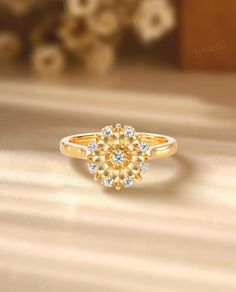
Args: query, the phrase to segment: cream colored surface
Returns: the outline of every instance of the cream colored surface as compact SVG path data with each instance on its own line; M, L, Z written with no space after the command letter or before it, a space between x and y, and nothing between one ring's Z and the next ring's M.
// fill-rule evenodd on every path
M75 86L32 83L0 80L0 125L1 129L0 178L0 291L7 292L23 291L28 292L108 291L147 292L157 291L206 292L236 291L236 137L235 78L222 76L186 75L172 72L147 76L146 82L138 82L134 87L139 93L128 90L127 74L121 72L118 79L100 84L99 88L79 89ZM59 141L62 137L80 132L96 131L109 123L132 124L139 131L167 134L178 139L179 147L177 157L154 161L142 183L121 192L105 190L91 179L84 161L66 158L59 153ZM114 92L106 89L104 83L123 90Z

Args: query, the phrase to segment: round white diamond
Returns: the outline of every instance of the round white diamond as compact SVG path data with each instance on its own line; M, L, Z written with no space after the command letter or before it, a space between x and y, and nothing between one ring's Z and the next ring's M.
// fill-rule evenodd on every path
M133 127L127 126L124 131L124 135L128 137L132 137L134 134L134 129L132 128Z
M144 152L147 152L149 148L147 144L143 142L142 141L139 145L140 150Z
M124 155L123 151L117 151L115 152L114 153L112 158L113 160L116 164L121 164L124 160Z
M111 177L106 177L103 181L104 186L109 187L111 187L113 183L113 181Z
M89 163L88 166L89 170L91 173L95 173L98 169L98 165L95 163Z
M102 131L103 135L107 137L110 137L112 134L112 126L107 126L103 128Z
M126 177L124 180L124 184L127 188L128 187L132 186L134 182L131 177Z
M149 166L149 164L145 163L140 163L140 170L143 174L144 173L148 170Z
M96 151L98 146L97 145L95 142L93 142L88 145L88 150L91 152L95 152Z

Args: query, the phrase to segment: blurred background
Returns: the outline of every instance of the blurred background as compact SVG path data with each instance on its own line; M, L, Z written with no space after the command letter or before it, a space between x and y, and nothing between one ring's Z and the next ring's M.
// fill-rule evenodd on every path
M0 290L10 292L21 291L28 292L105 291L150 292L154 291L209 292L236 291L236 182L236 130L236 39L236 2L232 0L175 0L0 0L0 239ZM63 157L59 152L59 142L62 137L77 133L98 131L106 125L118 123L134 126L136 130L170 135L177 139L179 147L178 154L174 157L153 162L143 181L132 188L120 191L106 190L94 181L88 173L85 162Z

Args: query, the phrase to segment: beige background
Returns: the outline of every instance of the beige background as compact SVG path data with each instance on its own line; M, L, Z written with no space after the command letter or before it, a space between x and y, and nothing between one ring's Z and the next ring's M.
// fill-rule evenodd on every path
M29 77L9 80L5 77L0 80L0 127L1 131L0 176L0 290L10 292L22 291L26 292L103 291L138 291L225 292L236 291L236 148L236 127L235 77L231 75L221 75L185 74L167 70L159 73L150 71L146 74L138 67L133 69L134 76L121 68L108 78L87 80L80 77L80 84L66 81L60 85L29 81ZM97 130L109 123L132 124L139 131L156 132L171 135L179 140L179 152L175 157L153 162L150 170L145 176L143 182L130 189L119 192L105 190L92 180L86 169L86 162L63 157L59 152L58 145L60 138L66 135Z

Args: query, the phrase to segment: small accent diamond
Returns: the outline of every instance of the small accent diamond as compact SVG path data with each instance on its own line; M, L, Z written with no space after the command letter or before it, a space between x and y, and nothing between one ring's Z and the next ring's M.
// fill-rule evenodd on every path
M148 145L146 143L142 142L139 144L140 151L141 150L143 152L147 152L149 149Z
M107 137L110 137L112 134L112 126L107 126L103 128L102 131L103 135Z
M98 146L97 145L95 142L93 142L88 145L88 150L91 152L95 152L96 151Z
M149 166L149 164L145 163L140 163L140 170L143 174L144 173L148 170Z
M127 187L129 187L133 185L134 181L131 179L133 178L127 177L124 179L124 185Z
M104 177L103 184L103 185L107 187L111 187L113 183L113 181L111 177L106 177L105 179Z
M127 137L132 137L133 136L135 131L134 130L132 127L128 126L124 129L124 135Z
M98 169L98 165L95 163L89 163L88 166L89 170L91 173L95 173Z

